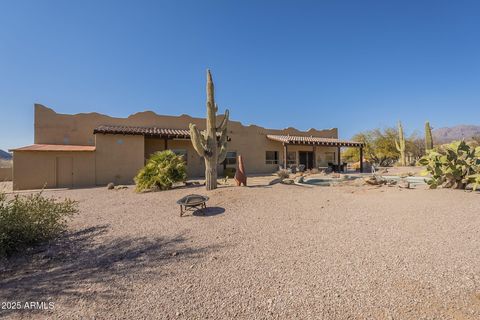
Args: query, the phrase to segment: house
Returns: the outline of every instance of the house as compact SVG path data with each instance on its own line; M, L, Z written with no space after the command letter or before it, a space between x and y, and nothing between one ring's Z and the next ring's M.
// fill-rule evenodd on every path
M163 116L148 111L134 114L126 118L116 118L96 113L83 113L71 115L57 113L51 109L35 103L34 128L34 145L13 149L13 190L27 189L71 187L86 187L111 183L130 184L138 171L152 153L167 149L184 156L187 164L187 173L189 177L200 177L204 175L204 161L195 151L190 141L189 124L194 122L200 130L205 128L205 119L191 117L187 115L175 116ZM330 163L340 163L340 147L356 147L362 149L362 144L357 142L338 140L338 129L317 130L313 129L304 132L291 128L281 130L267 129L255 125L245 126L239 122L230 121L228 127L228 151L226 161L219 165L219 173L226 167L235 167L237 155L242 154L247 173L252 174L273 173L282 165L303 164L306 168L325 167Z

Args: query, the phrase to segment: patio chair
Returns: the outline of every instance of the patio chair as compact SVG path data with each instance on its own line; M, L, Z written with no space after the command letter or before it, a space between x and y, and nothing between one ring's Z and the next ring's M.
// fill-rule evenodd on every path
M297 171L297 166L295 165L291 165L290 168L292 174L295 174Z

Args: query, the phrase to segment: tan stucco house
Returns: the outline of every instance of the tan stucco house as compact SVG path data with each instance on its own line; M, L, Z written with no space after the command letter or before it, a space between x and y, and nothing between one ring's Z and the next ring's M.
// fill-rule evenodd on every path
M149 111L137 113L126 118L116 118L96 113L84 113L72 115L60 114L42 105L35 104L34 127L34 145L13 149L13 190L27 189L73 187L85 187L106 184L110 182L129 185L138 171L144 164L149 155L157 151L170 149L179 154L183 154L187 163L187 170L189 177L201 177L204 173L204 161L195 151L190 141L189 123L194 123L202 130L205 126L205 119L186 116L162 116ZM290 127L282 130L268 129L253 125L245 126L238 122L230 120L228 128L228 151L226 162L219 166L219 173L225 167L236 167L236 155L242 155L247 173L251 174L270 173L276 171L281 165L303 164L306 168L325 167L330 163L340 163L340 147L356 147L362 149L362 144L357 142L338 140L338 129L300 131Z

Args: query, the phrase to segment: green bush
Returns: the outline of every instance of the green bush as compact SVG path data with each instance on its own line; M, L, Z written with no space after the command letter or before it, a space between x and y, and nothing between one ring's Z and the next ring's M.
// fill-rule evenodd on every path
M480 184L480 147L474 148L463 141L458 141L450 144L437 147L419 160L420 165L426 166L426 169L423 173L424 175L431 174L431 179L427 181L431 188L436 188L439 186L446 188L454 188L463 189L472 182L474 191Z
M156 188L163 190L172 189L173 183L187 180L186 179L186 167L185 162L182 156L178 156L170 150L158 152L151 155L145 166L140 170L134 179L136 186L136 190L139 192L150 190Z
M234 168L225 168L223 171L224 176L230 178L234 178L236 171L236 169Z
M52 198L45 198L41 192L29 195L15 195L9 200L4 193L0 193L0 256L7 256L15 252L35 244L55 238L66 229L67 221L73 214L78 212L78 202L68 199L61 201Z

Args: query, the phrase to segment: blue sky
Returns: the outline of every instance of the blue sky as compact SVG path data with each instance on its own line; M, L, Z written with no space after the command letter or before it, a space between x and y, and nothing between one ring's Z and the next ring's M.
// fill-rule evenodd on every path
M139 111L152 110L160 114L205 116L205 68L212 68L220 110L230 107L232 119L273 128L296 127L300 129L338 127L342 138L348 138L360 130L395 125L397 120L402 120L407 131L422 130L424 121L428 120L436 127L464 124L480 124L480 1L399 1L150 1L0 1L0 149L30 144L33 140L33 102L41 103L62 113L97 112L123 117Z

